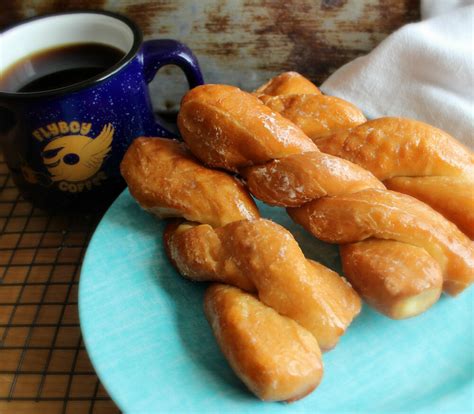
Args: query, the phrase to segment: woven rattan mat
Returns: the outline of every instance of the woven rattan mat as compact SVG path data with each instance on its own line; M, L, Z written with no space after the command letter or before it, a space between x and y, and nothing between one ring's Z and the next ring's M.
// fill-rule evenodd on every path
M20 197L10 176L2 154L0 153L0 382L0 413L68 413L118 413L117 409L100 383L88 358L80 332L77 305L77 294L81 263L90 237L102 213L86 216L51 215L34 208Z

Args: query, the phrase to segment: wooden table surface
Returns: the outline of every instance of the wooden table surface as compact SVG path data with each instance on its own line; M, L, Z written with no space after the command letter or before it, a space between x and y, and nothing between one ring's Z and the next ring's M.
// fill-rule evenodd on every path
M81 338L77 309L77 293L81 262L89 239L103 212L88 216L51 215L34 208L19 195L10 178L6 164L0 159L0 413L117 413L117 409L100 383L89 360ZM5 1L0 16L0 27L37 14L81 8L101 8L126 14L138 22L147 38L166 37L176 38L188 44L196 52L208 82L226 82L251 89L274 74L286 70L297 70L319 83L344 63L371 50L386 36L402 25L419 18L419 2L415 0L299 0L169 1L137 2L130 0L101 1L93 0L49 1ZM153 100L158 110L174 110L183 92L182 77L175 69L165 69L160 74L162 82L154 82L151 87Z

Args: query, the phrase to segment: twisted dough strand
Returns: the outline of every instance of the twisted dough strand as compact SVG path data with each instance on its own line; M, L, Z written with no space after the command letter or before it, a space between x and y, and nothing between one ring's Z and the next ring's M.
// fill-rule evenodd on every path
M380 118L365 123L347 131L340 131L333 135L315 138L315 142L321 151L347 159L372 172L390 189L411 195L427 203L454 223L470 238L474 238L474 156L468 149L446 133L436 128L421 122L402 118Z
M303 132L292 123L262 104L257 98L234 87L222 85L206 85L195 88L184 97L178 119L181 134L193 153L207 165L241 172L252 185L252 192L266 201L296 199L291 205L301 203L301 207L293 207L292 214L300 208L304 216L318 220L318 203L306 203L309 197L305 190L306 179L297 180L310 174L316 178L321 171L334 180L320 180L311 191L327 195L323 200L333 200L334 208L346 209L351 203L342 190L345 186L349 194L356 194L365 184L368 189L374 188L388 199L382 209L390 210L391 193L382 189L383 185L367 171L363 171L352 163L330 155L319 156L319 150ZM438 267L443 269L446 282L445 289L452 294L457 293L471 283L474 253L470 241L452 225L450 234L432 229L433 243L441 253L432 259L440 262ZM429 208L424 214L433 222L443 223L443 229L447 220ZM403 243L410 242L409 233L391 232L388 238ZM290 165L293 157L312 158L307 165L300 161L296 162L285 172L280 170L280 165ZM428 301L413 313L413 308L405 315L389 315L395 317L411 316L429 307L433 302ZM371 210L362 209L360 222L367 224L371 222ZM391 275L390 270L379 267L375 272L383 279ZM424 217L417 217L419 224L413 223L412 232L425 227ZM382 237L368 230L355 241L366 239L370 235ZM396 195L409 203L422 204L407 196ZM406 265L411 267L419 265L415 259L406 260ZM308 220L299 220L311 232L315 226L307 226ZM454 256L447 254L443 246L450 246ZM307 166L314 163L314 159L322 160L313 169ZM373 219L382 230L386 223ZM457 268L458 274L449 273L452 268ZM439 289L439 285L429 289ZM429 297L436 299L437 294Z
M216 227L224 225L234 221L245 219L252 219L260 217L259 212L254 202L240 182L227 174L211 170L200 165L184 146L176 141L156 138L136 138L121 163L121 172L128 185L130 191L132 195L144 209L162 218L171 217L179 217L191 221L209 224ZM219 197L216 197L216 188L219 188Z
M310 81L296 72L289 71L291 72L285 72L273 78L256 90L255 93L257 96L262 95L273 95L300 94L321 94L320 90Z
M214 284L207 289L204 300L205 313L223 353L236 373L248 387L252 391L264 401L294 401L304 397L316 388L320 382L323 370L320 351L316 339L305 329L293 320L282 316L253 296L229 285Z
M268 95L258 95L260 101L273 110L298 125L305 133L309 138L326 136L328 134L332 134L340 130L347 130L347 128L355 127L366 121L365 117L359 109L353 105L341 99L335 97L318 94L306 94L297 94L272 96ZM289 92L287 87L285 92Z
M288 209L290 216L322 240L333 243L350 243L372 238L387 240L394 240L423 248L438 262L444 275L444 289L448 292L459 292L472 283L474 264L474 258L471 241L466 237L450 222L444 219L427 205L411 197L391 191L370 189L337 197L328 197L315 200L297 208Z

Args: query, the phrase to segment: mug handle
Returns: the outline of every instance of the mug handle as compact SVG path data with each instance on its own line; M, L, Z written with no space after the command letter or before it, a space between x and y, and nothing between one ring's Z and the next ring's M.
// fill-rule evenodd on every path
M204 84L203 77L197 59L189 48L185 45L175 40L169 39L156 39L143 42L143 61L144 75L146 83L150 83L154 78L159 69L164 66L172 64L178 66L184 73L187 79L190 88ZM176 138L175 134L157 122L158 132L164 137Z

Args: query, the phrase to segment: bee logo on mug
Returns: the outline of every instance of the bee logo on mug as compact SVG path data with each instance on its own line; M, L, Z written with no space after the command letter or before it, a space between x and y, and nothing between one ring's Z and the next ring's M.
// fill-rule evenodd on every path
M114 132L113 126L109 123L104 126L99 134L94 138L87 135L90 131L92 124L74 121L70 123L62 122L50 124L45 128L40 128L33 132L33 136L41 142L47 142L41 153L42 161L48 172L52 182L57 183L59 190L70 192L80 192L101 184L107 177L104 172L100 170L105 159L111 150L111 146Z

